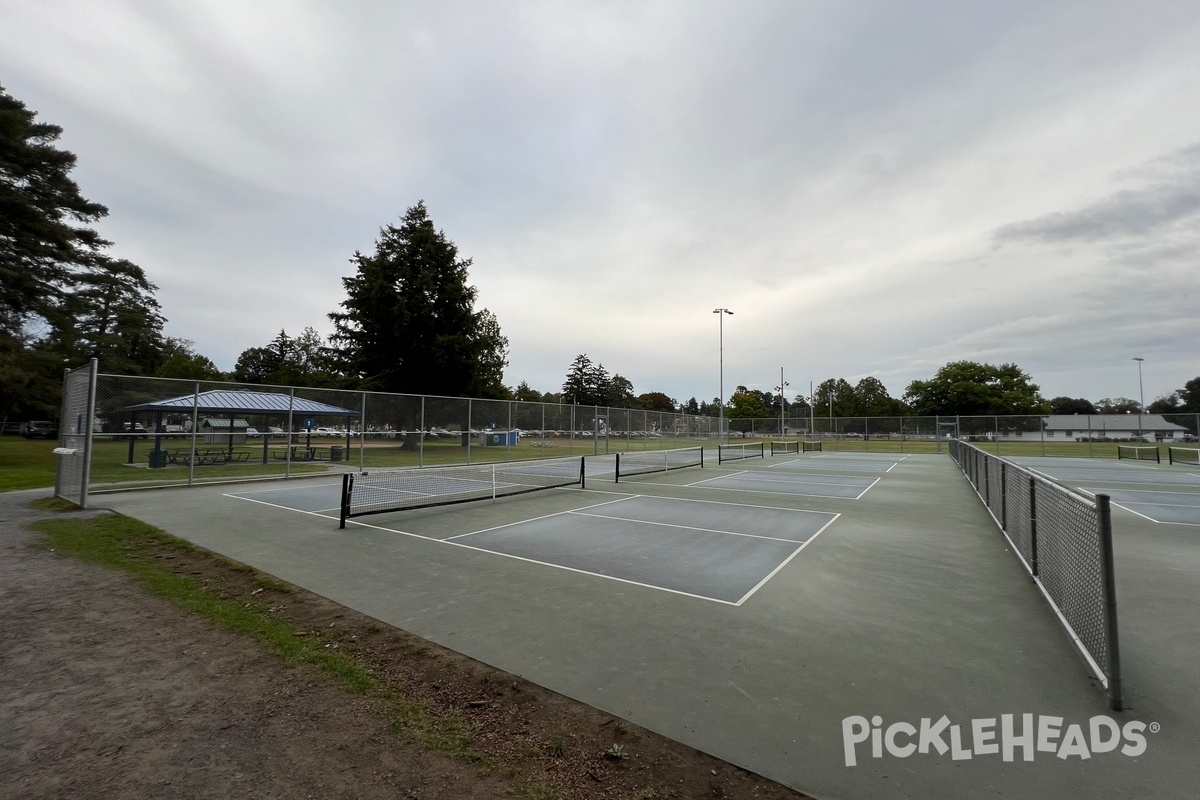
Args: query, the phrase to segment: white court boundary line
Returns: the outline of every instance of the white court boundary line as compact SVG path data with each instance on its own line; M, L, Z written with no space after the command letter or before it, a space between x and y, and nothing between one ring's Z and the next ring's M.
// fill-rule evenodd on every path
M1156 524L1165 525L1180 525L1192 527L1200 527L1200 523L1174 521L1170 520L1161 520L1150 516L1110 497L1111 504L1120 507L1126 511ZM1195 509L1200 508L1200 504L1146 503L1134 503L1135 505L1150 506L1158 506L1170 508L1184 508ZM1118 491L1150 493L1165 493L1161 491L1128 489ZM1196 496L1192 493L1182 493L1164 492L1168 494L1186 494L1190 496ZM1082 490L1094 495L1097 490L1087 489ZM1105 492L1105 488L1098 491Z
M578 509L557 512L442 539L359 521L355 518L346 519L347 525L396 534L436 544L450 546L589 576L733 607L739 607L747 601L797 555L840 517L841 513L829 512L806 512L811 513L829 513L832 517L805 542L797 543L793 540L779 540L799 545L793 552L737 601L731 601L581 569L511 554L467 544L453 540L461 537L511 527L528 522L566 515L571 513L640 497L656 500L687 502L715 502L709 501L658 497L651 495L629 495L619 498L585 506ZM297 509L225 492L224 497L255 503L279 509L337 521L337 517L328 517L320 513ZM781 510L803 512L803 510L777 508ZM744 506L736 503L721 503L725 505Z
M754 489L708 486L702 484L728 477L734 477L745 474L755 474L758 470L744 470L739 472L729 473L700 481L682 485L688 488L696 488L714 491L726 491L775 495L793 497L808 497L828 499L853 500L859 500L880 481L882 477L875 477L857 496L839 495L829 495L774 491L765 489ZM810 481L802 481L801 485L836 486L846 486L846 484ZM823 476L827 477L843 477L841 476Z

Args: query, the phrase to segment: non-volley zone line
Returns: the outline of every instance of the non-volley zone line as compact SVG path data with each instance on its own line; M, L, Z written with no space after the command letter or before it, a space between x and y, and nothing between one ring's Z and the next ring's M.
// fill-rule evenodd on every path
M753 506L690 499L634 496L455 536L443 542L630 584L736 606L747 601L839 516L835 513Z
M795 472L781 472L762 470L744 470L724 474L685 484L688 488L711 489L784 495L849 499L858 500L878 482L880 478L862 477L847 475L812 475Z
M793 459L769 464L770 469L783 471L792 470L799 472L828 473L856 472L861 473L888 473L898 465L900 461L892 460L846 460L821 458L822 459Z

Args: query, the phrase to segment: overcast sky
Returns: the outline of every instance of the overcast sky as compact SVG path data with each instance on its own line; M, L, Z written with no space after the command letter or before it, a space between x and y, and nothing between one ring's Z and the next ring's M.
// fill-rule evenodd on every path
M1016 362L1050 396L1139 398L1137 356L1143 357L1147 404L1200 373L1200 2L1121 2L704 2L352 2L0 0L0 83L46 122L62 125L83 195L111 209L98 229L157 285L169 335L185 338L226 370L243 350L310 326L328 334L354 250L372 252L379 230L423 199L433 220L473 263L470 278L511 344L505 383L556 392L580 352L633 382L636 392L661 391L679 400L713 398L719 392L719 306L736 312L724 318L724 386L773 390L783 367L791 396L826 378L878 377L894 397L950 361Z

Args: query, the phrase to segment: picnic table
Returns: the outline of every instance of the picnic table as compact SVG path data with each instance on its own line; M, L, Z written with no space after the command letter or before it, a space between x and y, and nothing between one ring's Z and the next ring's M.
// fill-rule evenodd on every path
M250 451L232 451L225 449L198 449L193 452L191 448L165 449L167 464L187 465L192 464L199 466L217 464L240 463L248 463Z
M341 460L344 449L338 446L310 446L297 444L281 449L272 449L272 457L277 459L299 461L333 460L334 451L337 450L338 460Z

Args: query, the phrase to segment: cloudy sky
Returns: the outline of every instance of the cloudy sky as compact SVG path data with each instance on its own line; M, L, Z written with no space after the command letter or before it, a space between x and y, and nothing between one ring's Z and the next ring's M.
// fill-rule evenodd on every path
M556 392L580 352L632 381L637 392L660 391L678 399L715 397L719 389L719 306L736 312L723 325L725 395L738 384L771 391L783 370L792 394L826 378L879 377L894 397L954 359L1019 364L1050 396L1137 398L1140 355L1147 403L1200 375L1200 9L1194 0L1120 2L843 2L674 0L661 2L356 2L0 0L0 84L47 122L62 125L83 194L111 209L99 230L157 283L169 335L185 338L226 370L244 349L310 326L328 334L354 250L372 251L379 230L423 199L435 223L474 262L470 277L511 343L506 382Z

